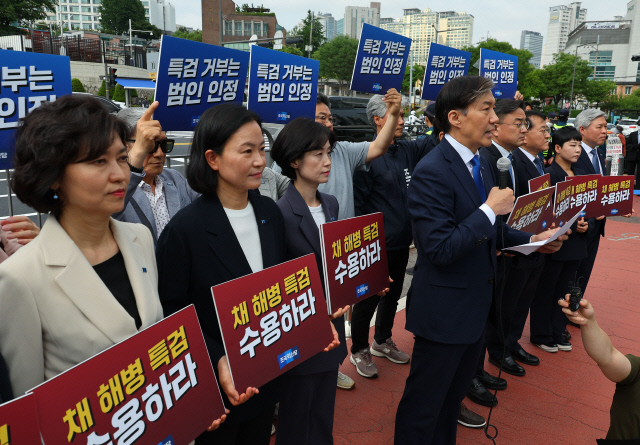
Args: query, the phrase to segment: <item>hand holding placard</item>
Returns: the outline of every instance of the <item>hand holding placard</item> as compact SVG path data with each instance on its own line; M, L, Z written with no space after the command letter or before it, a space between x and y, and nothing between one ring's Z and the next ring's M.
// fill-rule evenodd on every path
M398 117L400 115L402 108L402 96L394 87L388 90L383 99L386 103L387 109L390 115Z
M226 356L222 356L218 362L217 366L219 383L232 405L237 406L244 403L254 395L259 393L259 389L252 387L248 387L244 393L240 394L236 389L233 382L229 368L228 362Z

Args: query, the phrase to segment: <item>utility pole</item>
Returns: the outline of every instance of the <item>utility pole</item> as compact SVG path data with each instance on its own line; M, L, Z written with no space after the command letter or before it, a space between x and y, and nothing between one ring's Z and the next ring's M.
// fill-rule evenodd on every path
M106 98L109 99L109 76L106 58L106 45L105 40L101 39L103 47L103 58L105 75L104 76L105 86L105 90Z
M308 49L308 58L310 58L310 54L313 48L312 40L313 30L313 25L314 15L312 11L311 13L310 32L310 39Z
M597 38L596 47L596 53L594 63L593 80L596 80L596 72L597 62L599 47L599 40L600 36L598 34Z
M410 111L413 110L414 101L413 97L413 93L414 89L413 88L413 75L412 77L413 71L413 55L410 51L409 57L410 67L410 81L409 86L410 90L409 94L410 102Z

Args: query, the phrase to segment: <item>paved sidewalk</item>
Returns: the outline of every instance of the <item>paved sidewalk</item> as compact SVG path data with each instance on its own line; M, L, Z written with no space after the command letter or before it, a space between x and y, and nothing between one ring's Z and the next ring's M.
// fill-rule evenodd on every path
M491 421L499 430L496 444L553 444L574 445L595 444L595 440L605 436L609 423L609 410L615 385L605 378L583 350L579 329L571 327L573 351L551 354L540 350L529 343L528 324L521 342L524 348L540 357L542 362L539 367L526 367L527 375L521 378L505 375L509 388L498 393L499 403L493 412ZM607 221L607 237L601 241L599 253L591 280L585 296L594 304L600 326L612 337L615 346L624 353L640 354L640 310L637 301L640 285L640 225L616 219ZM409 365L397 365L376 356L375 361L380 373L380 378L370 380L360 377L347 359L341 370L356 380L356 388L352 391L337 390L334 435L336 444L392 444L396 410L409 370ZM394 339L401 349L410 353L413 341L411 334L404 330L405 311L397 313ZM482 431L458 427L458 444L491 444ZM486 417L490 410L465 399L466 406ZM497 368L487 362L486 370L497 375ZM634 207L640 210L637 201Z

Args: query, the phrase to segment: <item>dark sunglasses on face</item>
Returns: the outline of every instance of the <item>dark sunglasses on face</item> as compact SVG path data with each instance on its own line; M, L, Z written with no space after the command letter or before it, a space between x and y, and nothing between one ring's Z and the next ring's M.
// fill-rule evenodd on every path
M159 141L155 141L155 145L153 150L149 152L151 153L155 153L159 147L161 148L162 152L166 154L171 152L172 151L174 147L175 141L174 139L166 139ZM137 141L134 139L127 139L127 142L134 143Z

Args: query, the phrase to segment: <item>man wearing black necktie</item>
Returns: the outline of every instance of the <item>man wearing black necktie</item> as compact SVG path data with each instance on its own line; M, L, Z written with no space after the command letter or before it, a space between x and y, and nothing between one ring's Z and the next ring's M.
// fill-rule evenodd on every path
M410 374L396 415L395 444L455 444L457 424L460 405L469 387L483 343L483 335L494 291L496 264L496 248L513 245L544 239L551 234L533 235L511 229L495 217L511 212L514 200L511 189L498 190L494 172L488 161L477 154L479 148L491 144L492 132L498 119L493 110L495 102L491 90L494 85L491 80L474 76L454 78L444 86L436 101L436 124L446 134L440 143L418 163L409 187L408 202L416 236L414 240L418 250L418 266L414 277L411 301L407 302L407 329L415 335ZM545 246L544 252L558 251L564 237Z
M544 256L537 252L527 256L518 255L505 259L505 282L501 305L501 325L488 323L487 346L490 363L502 367L503 371L514 376L523 376L527 373L520 363L536 367L541 362L537 357L527 352L519 343L544 265ZM548 148L549 131L545 115L537 111L526 111L526 117L529 123L524 144L512 151L515 180L516 198L529 193L529 181L544 174L542 163L539 154Z
M582 136L582 151L578 160L575 164L577 168L590 174L601 174L606 175L604 160L597 147L605 143L607 136L607 123L602 111L595 109L587 109L578 115L574 123L575 128L579 130ZM580 286L584 295L593 267L597 254L601 235L604 236L606 219L603 217L596 218L595 224L589 224L587 235L587 249L588 257L581 261L577 271L577 275L580 279Z

